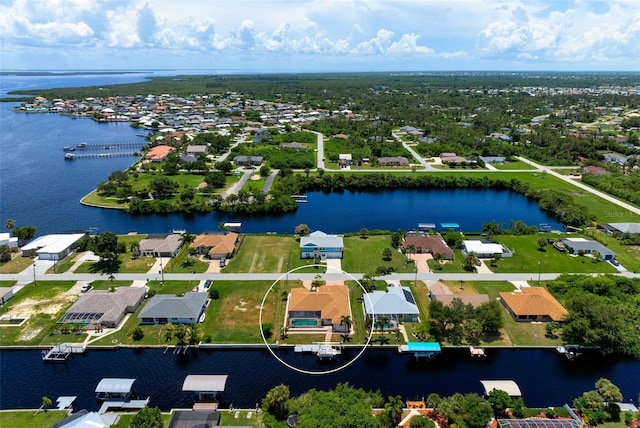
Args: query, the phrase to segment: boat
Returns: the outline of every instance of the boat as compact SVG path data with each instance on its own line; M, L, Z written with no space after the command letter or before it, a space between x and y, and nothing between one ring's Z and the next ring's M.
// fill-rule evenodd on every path
M66 155L65 153L64 159L67 160L73 160L75 157L75 155L71 153L67 153Z
M70 152L75 151L75 148L70 146L64 146L63 149L63 151Z
M75 146L78 148L85 148L87 147L87 143L86 142L82 142L78 144Z

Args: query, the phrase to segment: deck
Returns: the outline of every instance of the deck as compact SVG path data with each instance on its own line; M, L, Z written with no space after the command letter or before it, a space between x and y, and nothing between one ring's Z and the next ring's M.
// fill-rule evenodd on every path
M113 409L128 410L139 410L147 406L150 400L149 396L148 398L144 399L132 400L112 400L104 402L99 410L99 414L103 414Z
M56 345L46 351L42 351L42 357L43 361L48 362L62 362L66 361L68 357L72 354L77 354L86 352L86 347L82 345L74 344L59 344L61 345Z

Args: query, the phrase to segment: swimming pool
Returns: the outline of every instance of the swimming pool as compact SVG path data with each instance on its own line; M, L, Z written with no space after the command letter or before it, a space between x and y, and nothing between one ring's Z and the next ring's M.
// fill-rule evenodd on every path
M291 322L291 327L316 327L319 325L318 324L317 320L313 319L293 319Z

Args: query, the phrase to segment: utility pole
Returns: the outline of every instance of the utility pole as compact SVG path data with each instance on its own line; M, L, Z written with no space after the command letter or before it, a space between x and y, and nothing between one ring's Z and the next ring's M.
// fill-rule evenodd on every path
M165 285L164 284L164 275L162 262L162 258L160 255L160 266L161 282L161 286Z
M539 268L538 281L537 280L538 285L540 284L541 274L541 259L539 259L538 264Z
M34 260L32 267L33 265L33 277L34 285L37 286L36 271L36 264Z

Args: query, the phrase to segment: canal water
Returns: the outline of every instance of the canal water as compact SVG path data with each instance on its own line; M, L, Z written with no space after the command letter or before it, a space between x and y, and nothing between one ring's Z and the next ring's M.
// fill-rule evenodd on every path
M583 392L594 388L594 384L601 376L610 379L621 389L625 401L636 400L640 384L640 363L620 358L602 358L597 355L584 355L571 363L552 349L488 349L486 359L471 358L467 349L447 349L429 361L417 360L411 355L399 354L396 349L382 349L372 345L349 367L330 375L305 375L286 368L265 349L194 350L178 355L159 349L89 350L85 355L72 355L66 363L44 363L38 351L16 350L0 350L0 409L38 407L44 395L54 398L63 395L78 395L76 409L97 410L94 389L103 377L136 378L135 388L140 396L151 396L151 405L167 410L173 407L188 407L195 397L190 393L183 393L181 389L185 376L192 374L228 374L228 381L222 400L237 407L251 408L264 397L268 390L279 384L289 385L293 396L312 388L328 390L341 381L369 390L380 390L384 397L399 394L405 400L425 397L434 392L444 396L459 392L483 392L480 380L512 379L520 386L526 405L539 407L569 403ZM319 363L313 354L295 354L290 350L276 350L279 356L298 367L314 371L327 370L352 359L361 348L345 350L336 363Z

